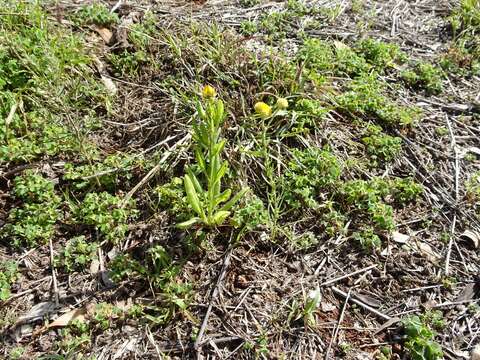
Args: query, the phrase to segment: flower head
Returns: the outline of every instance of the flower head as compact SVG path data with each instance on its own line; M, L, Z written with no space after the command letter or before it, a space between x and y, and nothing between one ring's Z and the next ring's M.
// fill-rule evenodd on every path
M284 98L278 98L276 104L277 108L281 110L284 110L288 108L288 100Z
M215 88L209 85L205 85L202 90L202 97L207 98L211 98L215 97L217 93L216 92Z
M262 118L267 118L272 115L272 110L270 106L263 102L258 102L254 105L254 109L257 114Z

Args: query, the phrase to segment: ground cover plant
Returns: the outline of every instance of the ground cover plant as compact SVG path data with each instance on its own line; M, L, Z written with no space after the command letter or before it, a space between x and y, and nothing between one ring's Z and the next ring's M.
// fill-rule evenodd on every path
M478 344L478 249L480 245L479 76L479 0L461 0L455 3L352 0L321 3L305 0L269 2L261 0L195 1L34 1L0 0L0 339L0 358L17 359L180 358L299 359L469 359Z

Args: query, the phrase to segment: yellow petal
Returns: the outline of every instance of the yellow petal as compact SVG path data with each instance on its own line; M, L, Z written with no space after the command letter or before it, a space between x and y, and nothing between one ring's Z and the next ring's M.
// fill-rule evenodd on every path
M263 102L257 102L254 106L254 108L255 112L263 118L266 118L272 115L272 110L270 106Z
M205 85L202 90L202 96L205 98L212 98L216 96L216 89L209 85Z
M278 98L276 104L277 108L281 110L284 110L288 108L288 100L284 98Z

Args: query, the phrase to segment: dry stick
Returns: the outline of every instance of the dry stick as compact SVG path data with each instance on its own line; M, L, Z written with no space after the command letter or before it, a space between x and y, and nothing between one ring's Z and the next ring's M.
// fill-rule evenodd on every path
M455 206L458 202L459 192L459 158L456 143L455 136L452 129L451 123L449 119L448 115L446 115L446 119L449 132L451 140L451 146L454 152L455 158L454 165L455 177L454 175L455 198ZM452 247L454 241L457 216L456 209L454 209L454 213L451 228L451 236L449 240L447 253L445 261L445 275L449 275L450 266L450 262Z
M391 317L387 315L382 313L370 306L366 304L359 300L350 297L349 300L350 301L362 307L366 310L372 313L378 317L383 319L385 320L389 320L392 318ZM335 287L332 287L333 292L345 298L347 298L348 294L341 290Z
M198 335L194 344L194 348L197 352L197 358L199 358L202 342L203 337L214 302L218 294L219 288L225 276L227 268L228 268L233 250L233 247L230 247L224 259L221 271L214 288L212 294L206 313L201 325Z
M343 322L344 315L350 298L351 289L350 288L347 294L346 293L346 298L338 321L335 327L334 332L326 352L325 355L325 359L328 360L328 356L332 346L336 339L337 338L341 323Z
M339 277L327 281L321 284L320 283L320 287L329 285L354 275L356 275L360 273L365 272L369 270L377 267L376 263L367 267Z
M57 281L55 268L54 264L54 260L53 249L52 239L50 237L49 241L50 257L50 261L52 273L52 281L54 296L55 304L57 308L59 305L59 298Z
M133 195L137 190L147 183L154 174L160 169L162 165L170 156L175 148L183 144L189 139L191 135L187 134L185 136L172 146L172 148L166 152L157 165L150 170L145 176L135 187L130 190L124 198L122 203L122 207L126 205L128 201Z

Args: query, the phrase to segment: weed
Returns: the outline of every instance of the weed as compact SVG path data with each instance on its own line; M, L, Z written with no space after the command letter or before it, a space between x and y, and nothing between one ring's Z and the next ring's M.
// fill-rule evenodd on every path
M11 360L17 360L22 359L23 355L24 354L26 349L23 347L21 345L10 350L9 355Z
M142 51L146 51L150 49L154 43L154 36L158 31L157 27L158 19L152 11L147 11L143 16L142 21L138 23L133 24L130 28L128 34L128 39L131 44L133 44L136 49Z
M111 26L119 22L118 14L112 12L102 3L95 2L89 5L82 6L78 11L73 14L72 19L77 25L90 25L92 24L100 26L107 27Z
M337 204L332 201L328 200L321 205L322 213L320 223L324 228L326 233L330 236L333 236L337 234L342 233L345 226L346 220L347 222L347 217L335 208Z
M251 21L242 21L240 25L240 32L245 35L248 36L250 36L254 34L258 31L257 25L255 22Z
M102 330L106 330L110 328L111 324L114 319L118 318L122 311L114 305L107 303L103 302L95 305L93 315L92 322L98 326Z
M112 241L116 243L124 237L128 228L127 221L136 217L137 212L134 208L135 204L131 198L125 203L121 197L115 196L105 192L99 193L88 193L80 204L72 207L75 221L92 226L104 236L106 240Z
M303 316L305 325L310 326L315 326L316 320L314 314L320 304L321 298L321 293L318 287L314 290L310 291L305 302L303 312Z
M98 244L94 242L87 242L85 236L81 235L73 238L68 241L63 251L60 256L56 259L59 264L65 267L66 272L81 271L87 267L96 257L96 252L98 248Z
M414 181L412 178L398 178L391 181L392 190L391 194L397 203L401 204L405 204L413 201L417 199L423 192L423 186Z
M296 102L294 107L295 113L295 125L292 130L298 133L308 132L308 129L314 129L318 124L318 123L324 119L329 110L330 109L326 108L322 102L318 100L308 99L301 99Z
M353 50L347 46L342 43L336 43L336 48L335 52L336 56L335 62L336 66L336 74L339 76L345 75L352 76L356 76L366 72L370 71L371 67L367 62L364 57L357 53Z
M370 214L371 218L374 223L379 229L388 231L392 231L395 227L393 216L393 210L392 206L386 204L381 202L375 202L370 204L368 208L368 213Z
M378 235L376 234L375 233L373 228L367 228L359 232L355 232L352 234L352 238L357 241L358 241L362 248L367 249L365 250L377 249L381 247L381 241Z
M305 63L308 68L314 71L322 73L329 73L334 70L335 64L332 60L334 59L334 52L330 44L324 41L318 39L312 38L307 38L304 42L302 46L299 50L297 54L297 60Z
M337 159L331 152L313 147L303 150L293 149L292 154L294 158L290 161L283 177L283 187L285 194L285 201L292 209L300 209L306 206L312 208L319 207L316 199L320 191L333 185L339 179L341 172L341 167Z
M10 296L11 285L14 283L18 275L18 267L16 263L12 261L1 261L0 264L0 302L7 300Z
M475 173L474 173L466 183L465 185L466 191L466 197L469 202L473 204L474 204L479 201L480 201L480 171Z
M448 132L449 132L447 127L443 126L439 126L435 128L435 133L439 136L444 136L448 134Z
M299 235L291 234L293 235L290 240L297 249L303 250L307 250L313 247L314 246L318 245L319 241L319 239L314 233L310 231L305 231L307 232L304 232Z
M377 71L382 72L387 69L394 67L397 62L401 62L405 60L405 55L400 51L399 47L395 44L390 44L386 43L370 38L369 39L363 40L358 43L356 47L356 51L362 55Z
M377 164L378 161L389 162L393 160L400 153L402 144L402 139L398 137L394 137L386 134L382 132L382 127L374 125L369 125L366 130L365 136L360 140L366 147L367 152L371 159L373 164Z
M14 193L16 197L28 203L42 203L48 201L59 202L59 198L55 195L53 182L45 178L32 170L27 170L23 175L15 178L14 181Z
M221 154L226 142L220 138L222 124L226 116L223 103L220 99L216 99L207 92L208 88L204 87L204 104L197 102L197 113L200 121L193 124L194 130L196 167L206 180L206 190L204 190L195 173L194 167L188 168L184 180L184 185L188 203L197 215L177 226L181 228L187 228L199 222L208 227L221 225L231 213L231 208L246 194L247 188L240 190L235 196L231 197L232 192L230 188L221 193L221 180L229 171L228 161L221 161Z
M71 34L55 22L49 21L39 2L15 2L9 9L8 13L2 16L0 56L0 90L0 135L3 141L0 142L0 162L15 162L30 161L43 156L65 155L82 152L89 145L77 138L81 135L80 129L76 135L66 125L65 113L80 119L83 113L95 111L109 101L103 86L94 75L94 71L90 66L92 61L85 53L81 38Z
M8 236L12 239L14 244L18 246L25 244L29 246L35 246L39 242L45 242L52 236L55 230L54 226L60 216L58 210L61 200L54 192L54 186L52 182L31 170L27 170L23 176L16 177L14 181L15 186L13 191L19 199L23 200L23 207L16 207L10 211L8 222L2 230L3 236Z
M255 229L260 226L263 226L267 224L269 219L267 211L263 202L260 198L255 195L250 195L244 202L241 206L237 205L234 209L233 215L231 221L234 226L238 228L242 227L243 228L248 231L251 231Z
M419 110L415 108L410 108L399 106L384 96L382 92L384 85L378 81L375 74L369 74L360 76L348 83L346 92L336 98L339 109L350 112L351 114L364 117L377 119L382 125L389 126L393 126L397 125L404 126L414 124L417 119L419 114Z
M405 346L409 353L412 360L435 360L443 358L443 353L440 345L434 341L436 334L432 329L436 324L438 325L439 318L438 313L432 316L428 315L419 316L414 315L407 318L402 321L404 328L406 337Z
M412 69L403 71L400 75L407 85L413 88L418 89L423 89L428 94L436 94L440 93L443 89L442 80L443 74L441 70L429 63L423 62L418 62Z
M120 77L133 77L139 74L139 72L143 65L149 63L149 58L147 54L142 50L132 52L125 50L117 54L112 54L114 53L108 55L108 60L112 67L114 72L115 76Z

